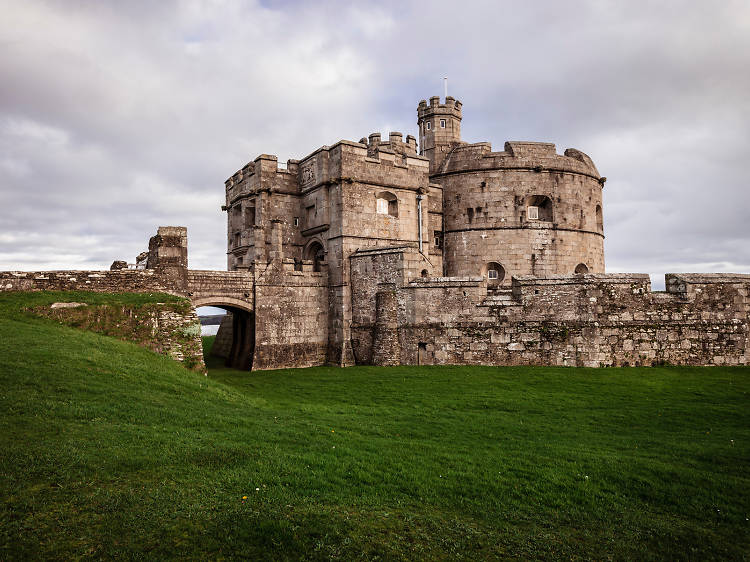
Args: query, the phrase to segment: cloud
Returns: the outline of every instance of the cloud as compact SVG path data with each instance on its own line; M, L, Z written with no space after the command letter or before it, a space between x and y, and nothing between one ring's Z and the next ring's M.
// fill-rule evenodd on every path
M750 139L750 15L747 3L637 2L477 2L467 6L450 2L386 2L376 3L265 1L83 3L23 1L7 2L0 30L0 269L106 268L113 259L133 259L159 224L188 225L191 267L224 269L226 239L222 180L260 153L278 154L281 160L300 157L343 138L356 140L372 131L415 133L417 101L442 92L442 77L448 75L451 94L464 101L463 137L468 141L542 140L585 150L609 179L604 190L607 264L610 271L750 270L750 236L745 214L750 205L744 170Z

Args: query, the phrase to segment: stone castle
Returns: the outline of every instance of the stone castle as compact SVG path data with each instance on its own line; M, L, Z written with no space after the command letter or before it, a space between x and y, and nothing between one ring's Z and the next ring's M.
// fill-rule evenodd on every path
M221 326L212 352L236 367L246 369L365 364L451 364L608 366L664 364L709 365L750 365L750 274L667 274L666 292L653 292L646 274L604 274L602 191L605 181L587 154L572 148L559 155L552 143L506 142L502 152L493 152L490 143L468 143L461 140L462 103L451 97L419 102L417 113L418 137L392 132L385 141L377 132L357 142L342 141L282 165L275 156L262 154L225 181L229 272L188 270L186 229L162 226L133 270L116 261L110 272L0 273L0 289L86 288L96 290L164 290L190 298L195 306L214 305L231 311Z

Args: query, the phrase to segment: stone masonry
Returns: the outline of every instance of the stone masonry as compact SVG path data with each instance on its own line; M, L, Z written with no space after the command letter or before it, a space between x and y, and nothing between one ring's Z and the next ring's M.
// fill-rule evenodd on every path
M85 289L100 291L164 291L189 298L195 306L220 306L231 313L221 326L212 353L226 358L227 365L248 370L321 365L380 364L522 364L594 366L672 364L701 365L749 365L750 274L668 274L666 292L652 292L647 274L605 274L602 193L605 181L588 155L571 147L558 154L553 143L507 141L498 153L487 142L467 143L461 139L462 103L452 97L419 102L417 110L418 138L392 131L386 140L376 132L355 142L343 140L281 165L275 156L262 154L226 179L227 272L189 270L187 266L187 232L181 227L161 227L133 266L118 260L108 272L0 272L0 290Z

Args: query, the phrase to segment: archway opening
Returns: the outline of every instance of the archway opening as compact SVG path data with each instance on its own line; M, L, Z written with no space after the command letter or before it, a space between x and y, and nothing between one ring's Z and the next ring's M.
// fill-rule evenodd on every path
M390 192L384 191L376 194L376 214L389 215L394 217L398 217L398 199L396 195Z
M575 268L575 274L585 274L589 272L589 269L587 265L583 263L579 263Z
M212 362L215 366L222 362L224 366L247 372L252 369L253 358L255 345L255 315L252 311L225 303L217 302L201 302L201 306L196 308L201 316L206 317L206 312L217 312L209 315L219 322L215 334L204 334L204 325L202 320L202 331L204 359L210 370ZM224 311L223 316L219 311Z
M317 272L321 271L322 264L325 263L325 250L322 245L316 241L309 245L305 253L304 259L308 260L313 262L313 271Z
M525 198L526 215L526 219L531 222L538 221L544 221L553 222L553 205L550 197L543 195L533 195Z
M488 262L484 267L483 275L486 277L489 290L499 287L507 276L504 268L499 262Z

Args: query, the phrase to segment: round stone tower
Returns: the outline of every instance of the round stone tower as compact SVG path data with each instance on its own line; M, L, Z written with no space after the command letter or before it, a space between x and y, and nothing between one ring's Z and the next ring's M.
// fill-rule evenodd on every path
M493 152L489 143L468 144L460 140L461 103L449 97L444 105L434 96L428 106L424 100L418 106L418 121L423 154L430 159L430 181L443 186L444 240L444 273L449 276L484 275L490 285L508 285L512 275L530 275L543 276L579 273L604 273L602 201L602 187L605 181L587 155L575 149L566 149L563 155L557 154L554 144L531 142L506 142L503 152Z

